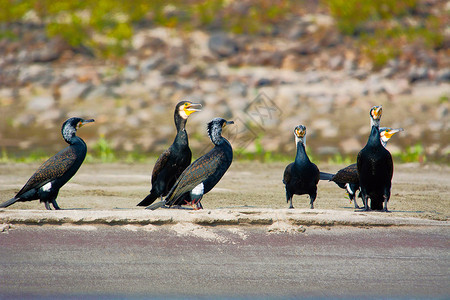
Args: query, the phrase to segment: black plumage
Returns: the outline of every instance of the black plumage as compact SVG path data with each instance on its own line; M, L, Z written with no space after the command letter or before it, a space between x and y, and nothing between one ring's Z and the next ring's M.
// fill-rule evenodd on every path
M351 202L354 201L355 208L359 208L356 201L356 193L359 189L359 181L357 169L357 163L348 166L340 170L335 174L326 173L324 172L320 172L320 180L327 180L335 182L341 189L346 189Z
M50 210L50 202L55 209L60 209L56 201L58 193L61 187L71 179L78 170L85 158L87 150L86 144L80 137L76 136L77 129L86 124L95 121L92 119L88 120L84 120L80 118L71 118L63 123L61 130L64 140L70 145L62 150L42 164L36 172L31 177L20 191L16 195L15 197L1 204L0 207L7 207L18 201L22 202L40 199L40 202L44 202L46 209Z
M317 195L317 186L319 179L319 168L313 163L312 163L306 153L305 147L306 131L306 127L302 125L298 125L294 130L294 133L297 147L297 151L295 161L287 166L284 172L283 181L286 191L286 201L291 203L289 208L293 208L292 199L294 194L300 195L307 194L310 196L310 209L314 208L313 204Z
M228 169L232 162L233 156L232 148L228 140L222 137L222 128L229 124L233 124L233 121L227 121L221 118L216 118L208 123L207 127L208 135L215 146L213 149L193 162L189 167L185 169L176 182L164 201L158 202L146 208L151 209L155 209L166 205L169 207L176 205L182 205L188 203L197 208L201 208L200 201L204 194L208 193L220 180Z
M174 120L177 132L176 136L171 146L160 155L153 169L151 181L152 187L149 194L137 206L147 206L153 203L157 198L166 196L182 172L190 165L192 157L191 151L189 147L188 136L185 127L188 118L193 112L200 111L201 105L188 101L181 101L176 105L174 113Z
M366 146L358 153L357 160L357 167L360 185L361 193L364 205L364 210L369 210L368 201L369 197L371 201L370 208L374 210L381 210L388 211L387 206L390 196L391 184L393 173L393 163L391 154L382 144L380 140L380 133L379 124L382 113L382 106L376 106L372 108L370 112L372 128Z
M346 190L351 201L354 201L355 208L359 208L356 201L356 193L359 189L359 180L357 168L357 163L348 166L340 170L336 174L332 174L324 172L320 172L320 180L327 180L335 182L339 187ZM393 128L381 127L380 130L380 140L383 146L386 147L387 143L393 135L404 130L403 128ZM361 194L358 195L361 197Z

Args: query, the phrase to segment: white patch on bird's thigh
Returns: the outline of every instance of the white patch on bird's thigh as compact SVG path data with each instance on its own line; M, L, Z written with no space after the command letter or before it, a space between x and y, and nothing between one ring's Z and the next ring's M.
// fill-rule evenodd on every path
M195 187L191 192L192 194L197 195L202 195L204 191L204 187L203 183L201 183Z
M346 191L347 189L348 193L353 194L354 194L354 193L351 188L349 183L345 183L347 184L345 185L346 187Z
M50 191L52 186L51 182L48 182L48 183L42 186L41 189L41 190L45 192Z

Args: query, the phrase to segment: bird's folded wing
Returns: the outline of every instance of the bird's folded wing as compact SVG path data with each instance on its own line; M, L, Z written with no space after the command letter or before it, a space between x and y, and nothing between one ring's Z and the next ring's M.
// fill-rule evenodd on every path
M62 176L72 166L76 159L76 155L75 151L71 147L67 147L59 152L55 155L42 164L38 169L31 177L17 195L17 197L31 189L39 187L49 182Z
M220 164L223 153L213 149L208 153L201 157L195 161L187 168L185 170L178 179L169 193L166 199L166 204L170 206L182 195L190 191L195 187L205 180L210 176L215 173L218 168Z

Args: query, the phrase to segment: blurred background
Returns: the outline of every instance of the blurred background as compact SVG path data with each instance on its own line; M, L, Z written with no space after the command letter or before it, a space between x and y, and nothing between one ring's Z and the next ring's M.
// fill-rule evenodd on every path
M187 126L194 157L212 147L205 130L205 123L216 116L236 120L236 125L225 132L240 159L292 160L295 155L293 128L300 123L306 126L308 151L312 159L340 163L355 162L358 151L365 145L370 130L369 111L373 105L383 105L382 127L402 127L406 130L394 136L387 147L399 162L450 162L449 104L450 90L450 1L428 0L321 0L290 1L256 0L123 1L115 0L80 1L66 0L0 0L0 161L27 161L51 155L66 146L59 131L63 121L72 116L96 119L96 123L82 128L78 133L88 144L88 160L107 162L121 161L132 162L153 159L172 143L175 133L173 110L177 101L188 100L204 104L203 111L190 116Z

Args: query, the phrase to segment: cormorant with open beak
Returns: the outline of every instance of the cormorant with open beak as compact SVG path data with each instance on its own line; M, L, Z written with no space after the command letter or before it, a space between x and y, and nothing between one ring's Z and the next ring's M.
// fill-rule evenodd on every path
M148 196L146 196L137 206L147 206L151 204L159 197L166 196L180 175L191 163L192 155L190 148L189 149L188 136L185 127L188 118L191 114L200 110L202 104L193 103L189 101L181 101L176 105L174 113L174 119L177 131L176 136L171 146L160 155L153 169L151 181L152 187Z
M357 167L361 193L364 205L364 211L369 210L368 199L371 199L370 209L374 210L382 210L388 212L387 203L390 199L392 176L393 178L393 161L390 153L382 144L380 138L380 130L379 126L382 113L382 106L374 106L370 111L371 122L372 128L366 146L358 153L357 160Z
M357 168L357 164L355 163L340 170L335 174L332 174L324 172L320 172L320 180L326 180L335 182L339 187L346 190L351 202L354 201L354 205L355 209L359 209L356 200L356 193L359 189L359 180ZM387 143L391 137L395 134L404 130L403 128L395 128L380 127L380 140L383 146L386 147Z

